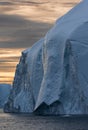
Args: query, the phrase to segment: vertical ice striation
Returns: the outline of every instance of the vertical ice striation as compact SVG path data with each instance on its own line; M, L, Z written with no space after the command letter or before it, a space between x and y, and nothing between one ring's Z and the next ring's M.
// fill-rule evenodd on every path
M11 91L11 93L7 102L5 105L4 110L6 112L27 112L31 113L33 112L37 114L51 115L68 114L88 114L88 12L88 0L84 1L79 4L69 12L58 20L57 21L53 28L47 33L45 37L33 45L33 47L22 52L22 55L19 63L17 66L16 72L13 84L13 88Z
M42 47L43 39L40 40L40 41L36 43L33 47L26 50L22 52L22 56L21 56L19 64L17 66L14 80L13 85L13 89L11 90L11 94L10 94L8 102L5 105L4 110L7 112L33 112L34 106L37 99L39 90L40 88L43 75L42 57Z

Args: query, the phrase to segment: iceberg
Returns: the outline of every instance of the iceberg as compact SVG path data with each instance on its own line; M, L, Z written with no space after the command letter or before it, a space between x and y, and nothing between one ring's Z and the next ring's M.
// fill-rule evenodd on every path
M20 60L19 64L17 66L14 80L13 85L13 89L12 89L8 100L4 107L4 111L7 112L19 112L32 113L44 115L48 115L71 114L88 114L88 58L88 12L88 0L85 0L81 2L66 14L56 21L55 25L48 31L44 38L43 38L37 42L30 48L23 51Z
M10 84L0 84L0 109L2 109L3 108L5 103L7 102L9 94L10 94L11 86Z

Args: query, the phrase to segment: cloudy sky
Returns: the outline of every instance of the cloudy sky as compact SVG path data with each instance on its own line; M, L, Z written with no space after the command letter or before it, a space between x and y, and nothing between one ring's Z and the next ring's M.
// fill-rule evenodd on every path
M30 47L38 40L45 35L45 34L53 25L56 19L63 15L65 13L78 3L80 0L37 0L0 0L0 83L12 83L12 82L14 75L16 64L18 63L20 55L21 55L21 51L25 49L26 48Z

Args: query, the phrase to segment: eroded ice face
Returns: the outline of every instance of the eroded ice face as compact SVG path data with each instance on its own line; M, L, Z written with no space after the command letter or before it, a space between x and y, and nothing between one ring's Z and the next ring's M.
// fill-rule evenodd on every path
M18 63L20 55L20 52L24 50L26 48L31 46L38 40L45 35L45 34L49 29L57 18L61 16L74 6L76 4L80 1L78 0L74 0L76 1L71 2L71 0L53 0L55 1L47 0L18 0L0 0L0 82L12 83L13 78L16 65ZM12 49L12 48L16 48L17 49Z

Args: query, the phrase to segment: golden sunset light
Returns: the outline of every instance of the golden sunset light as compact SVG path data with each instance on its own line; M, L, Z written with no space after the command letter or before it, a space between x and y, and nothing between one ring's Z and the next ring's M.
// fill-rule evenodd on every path
M4 83L2 82L6 83L10 83L11 84L12 83L15 72L15 68L18 62L19 58L19 57L21 54L22 49L7 49L3 48L5 49L1 48L0 51L0 83Z
M37 41L46 34L46 33L53 25L57 18L61 17L64 14L77 4L81 0L75 0L71 2L71 0L43 0L18 0L0 0L0 83L12 83L15 72L16 66L17 65L19 61L19 57L21 56L21 51L22 51L27 48L30 47Z
M0 118L0 130L88 130L88 58L88 0L0 0Z

